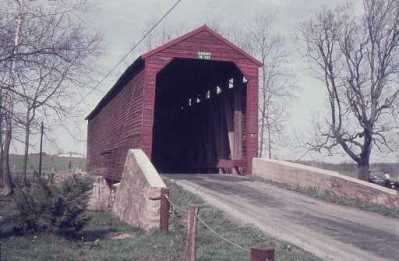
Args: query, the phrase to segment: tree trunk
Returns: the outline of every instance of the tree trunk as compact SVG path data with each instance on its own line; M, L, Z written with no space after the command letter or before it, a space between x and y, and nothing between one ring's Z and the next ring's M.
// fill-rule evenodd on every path
M265 138L264 137L265 123L264 114L262 111L261 121L260 136L259 134L260 138L259 155L259 156L261 159L263 155L264 141Z
M360 160L358 163L358 177L360 180L369 181L369 167L370 159L372 144L372 137L371 133L373 132L368 129L364 129L364 140L363 149L360 155Z
M3 182L3 143L3 135L4 137L3 128L3 119L4 121L2 106L3 108L3 92L1 88L0 89L0 188L2 188L4 183Z
M9 156L12 137L12 130L13 108L13 96L9 93L6 97L2 92L4 107L7 108L4 113L5 133L4 145L3 152L3 159L1 167L2 169L4 186L1 192L2 195L10 195L13 191L13 185L11 177L9 162L10 162ZM18 7L17 25L15 33L13 55L17 54L16 53L16 47L18 46L19 42L20 33L22 22L21 2L17 1ZM15 83L14 75L15 61L16 60L12 59L11 66L11 73L12 87Z
M6 196L12 193L13 191L13 185L11 177L9 162L9 155L11 142L12 134L12 124L11 122L12 120L10 116L9 117L5 117L5 123L6 127L5 136L4 146L2 167L3 175L3 181L4 185L1 194Z
M369 181L369 164L368 162L364 164L358 164L358 177L360 180Z
M23 181L26 186L27 184L27 174L28 156L29 151L30 133L30 111L28 110L26 114L25 136L24 152L23 171Z
M260 136L259 134L260 140L259 153L259 157L262 158L263 154L264 145L265 137L264 138L266 123L266 98L266 82L265 84L266 79L265 70L263 66L262 69L262 99L263 97L262 104L261 122L260 131ZM261 60L264 62L264 59Z
M272 143L271 138L272 140L271 133L271 128L270 119L270 115L267 115L267 121L266 119L267 124L266 126L268 134L268 158L271 159L272 157Z
M271 159L272 159L272 152L271 137L271 131L269 126L268 128L268 158Z

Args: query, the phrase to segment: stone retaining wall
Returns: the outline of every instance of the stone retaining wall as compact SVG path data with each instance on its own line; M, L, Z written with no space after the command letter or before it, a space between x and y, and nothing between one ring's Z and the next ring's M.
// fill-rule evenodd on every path
M117 187L117 185L112 185L110 186L105 179L101 176L97 176L94 181L93 186L92 192L91 192L88 205L88 209L94 211L111 211L115 196L115 192Z
M293 186L298 186L306 188L316 188L322 191L331 191L338 195L358 199L365 202L373 203L383 205L390 208L399 208L399 195L397 191L364 181L347 176L342 175L336 172L284 161L271 160L267 159L253 158L253 175L268 180Z
M132 149L128 151L128 152L120 184L116 192L114 202L112 209L113 213L117 215L120 219L131 225L142 228L147 231L153 229L158 229L160 225L161 191L167 187L148 158L142 150Z

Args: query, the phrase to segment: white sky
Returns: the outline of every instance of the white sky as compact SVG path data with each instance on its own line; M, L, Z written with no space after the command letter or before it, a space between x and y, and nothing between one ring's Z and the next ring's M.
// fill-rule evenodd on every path
M320 82L313 79L301 55L296 38L297 30L300 23L310 18L315 11L323 7L332 7L347 1L342 0L228 0L183 0L165 22L165 26L178 27L182 24L184 28L192 29L203 24L212 24L217 23L226 26L234 25L237 31L259 13L273 14L275 18L275 29L285 37L289 43L293 69L296 75L300 95L289 105L290 117L290 129L295 129L300 133L311 129L312 118L325 108L324 105L323 87ZM117 62L134 44L143 34L144 30L149 27L150 23L161 16L176 0L95 0L96 6L92 12L85 14L82 18L88 26L103 33L104 41L104 56L98 59L98 69L104 73L114 66ZM59 147L66 151L72 151L86 153L86 123L83 118L92 110L99 100L111 87L128 64L132 63L139 53L135 53L129 56L124 65L122 65L100 86L101 92L93 92L80 107L79 118L72 121L67 121L63 123L69 127L69 132L62 126L56 128L49 134L56 144L45 143L45 151L56 152ZM290 150L280 156L284 157L297 158L304 152ZM94 74L93 76L99 79L102 77ZM392 154L391 157L398 157Z

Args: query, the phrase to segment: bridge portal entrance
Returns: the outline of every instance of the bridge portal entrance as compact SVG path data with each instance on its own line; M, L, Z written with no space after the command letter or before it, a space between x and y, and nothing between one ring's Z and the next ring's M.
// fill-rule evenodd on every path
M246 98L246 79L234 63L230 62L195 59L181 59L174 59L157 74L154 116L152 152L152 159L154 164L159 171L165 173L215 173L221 171L242 173L246 162L242 159L245 152L244 134L245 130Z

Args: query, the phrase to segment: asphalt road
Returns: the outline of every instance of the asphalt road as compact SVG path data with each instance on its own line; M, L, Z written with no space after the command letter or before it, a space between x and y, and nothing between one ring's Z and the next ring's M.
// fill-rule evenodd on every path
M187 190L199 195L208 203L222 210L231 218L241 222L253 224L266 233L278 239L283 240L302 248L326 260L348 261L383 260L399 260L399 220L356 209L323 202L307 196L279 188L263 182L241 177L222 175L167 175Z

